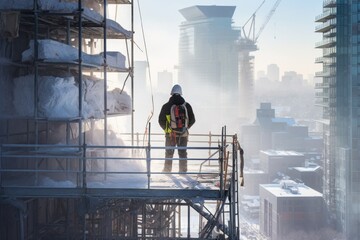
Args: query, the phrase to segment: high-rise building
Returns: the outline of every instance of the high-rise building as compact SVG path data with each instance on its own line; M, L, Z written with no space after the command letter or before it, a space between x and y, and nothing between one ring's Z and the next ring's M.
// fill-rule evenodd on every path
M287 86L295 88L302 87L304 82L302 74L299 74L294 71L286 71L282 77L282 83Z
M165 70L166 71L158 72L157 78L158 76L157 83L157 88L160 92L169 94L171 89L173 85L173 76L172 72L169 72Z
M179 84L184 85L188 90L187 95L199 95L200 93L203 98L198 107L210 109L209 108L215 107L214 111L226 108L238 106L238 58L236 42L240 35L240 31L232 26L232 17L236 7L234 6L202 6L197 5L179 10L185 20L180 26L179 53L178 80ZM232 108L232 117L234 116L234 112Z
M270 80L274 82L278 82L280 79L280 73L278 65L274 64L271 64L267 66L267 76L269 79Z
M322 194L306 186L306 185L297 183L291 180L283 180L278 184L264 184L260 185L260 231L266 235L270 239L284 240L287 239L294 239L287 237L294 232L298 233L299 229L309 232L313 231L318 232L322 227L323 205Z
M316 43L316 47L322 49L323 55L315 60L323 65L323 70L315 75L322 78L322 82L316 84L318 100L317 102L323 109L325 150L324 155L324 197L328 210L330 218L339 229L346 234L347 239L360 239L360 131L360 97L359 93L360 79L360 70L359 59L360 49L359 45L360 33L359 28L360 10L360 0L323 0L323 13L316 17L317 24L315 31L321 33L324 39L320 42Z

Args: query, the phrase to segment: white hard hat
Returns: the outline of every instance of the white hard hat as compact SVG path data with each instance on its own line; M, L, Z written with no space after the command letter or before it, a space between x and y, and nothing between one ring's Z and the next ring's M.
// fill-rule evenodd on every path
M177 94L182 95L182 89L180 85L176 84L175 84L172 89L170 95Z

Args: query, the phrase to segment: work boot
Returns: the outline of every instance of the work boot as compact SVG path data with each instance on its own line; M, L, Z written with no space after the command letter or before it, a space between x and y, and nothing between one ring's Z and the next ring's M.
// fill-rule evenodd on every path
M172 170L172 161L170 160L165 160L164 168L163 168L162 172L171 172Z
M187 171L187 162L184 160L180 160L179 167L179 171L182 173L186 173Z
M165 165L162 171L163 172L171 172L172 170L171 166L169 166Z

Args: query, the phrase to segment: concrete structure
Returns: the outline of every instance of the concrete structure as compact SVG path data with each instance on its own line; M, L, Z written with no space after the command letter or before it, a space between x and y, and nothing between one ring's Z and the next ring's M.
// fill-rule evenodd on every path
M297 73L294 71L288 71L283 73L285 74L282 76L282 80L283 84L289 87L293 87L294 88L303 86L304 80L302 75Z
M240 195L249 195L258 196L259 194L259 185L269 183L269 179L268 174L263 171L259 170L248 169L244 170L244 178L246 179L246 183L240 190Z
M288 175L288 169L292 167L300 167L305 165L305 159L303 154L293 151L282 151L268 150L266 151L260 151L260 166L261 170L268 174L269 179L267 180L271 181L276 178L278 172L284 173L284 174Z
M311 158L321 156L323 147L323 142L322 138L315 136L310 136L308 132L308 127L303 125L296 125L294 118L283 118L275 117L275 110L271 108L271 103L261 103L259 109L257 109L257 114L255 122L250 125L243 125L241 133L241 140L245 149L247 150L247 154L251 156L258 155L260 150L274 149L275 150L294 150L303 153L307 158Z
M203 101L199 101L197 107L197 112L204 110L215 112L222 109L222 113L219 117L224 119L228 116L234 117L234 111L238 106L238 70L237 47L235 42L239 37L240 31L232 26L232 17L236 7L234 6L201 6L197 5L179 10L185 20L180 26L179 53L178 78L178 82L188 90L187 95L199 95L200 90Z
M315 164L306 164L305 162L306 167L296 167L290 168L288 172L290 177L295 180L299 180L305 184L306 185L319 192L322 192L323 183L322 181L323 173L322 169L319 165Z
M279 68L277 64L271 64L267 66L267 76L270 81L275 82L279 82L280 78L280 72Z
M316 231L322 229L323 215L323 203L322 194L310 188L305 185L296 183L290 180L285 180L277 184L265 184L260 186L260 231L273 240L283 240L287 239L287 235L294 231L300 230L307 231Z
M323 114L325 149L324 164L324 198L327 205L330 219L339 229L346 234L347 239L360 239L360 160L360 146L359 142L360 136L360 97L359 93L360 73L359 57L360 52L359 43L359 1L341 0L324 0L322 13L316 17L317 24L315 31L322 34L323 38L321 42L316 43L316 47L322 50L322 56L317 58L316 62L321 63L323 67L322 72L317 72L316 76L322 78L322 82L315 85L319 91L317 95L318 99L317 104L323 108Z

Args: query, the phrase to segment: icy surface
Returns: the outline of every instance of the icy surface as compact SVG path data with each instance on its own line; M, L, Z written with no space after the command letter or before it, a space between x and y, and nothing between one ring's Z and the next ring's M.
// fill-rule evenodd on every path
M78 61L78 49L69 45L58 42L50 39L44 40L38 40L38 60L46 60L54 62L69 62ZM119 68L125 68L125 56L118 52L107 52L107 56L106 60L108 67ZM83 52L82 55L82 59L83 63L99 66L104 66L104 53L93 55L87 54ZM22 61L25 62L34 60L34 41L31 39L29 48L22 53Z
M132 32L125 29L117 22L113 20L109 19L106 20L107 28L108 28L113 30L117 32L123 33L127 38L128 36L128 38L132 36Z
M51 76L39 76L38 81L38 111L39 117L57 118L79 117L79 94L79 89L73 77L64 78ZM82 99L83 99L83 118L102 118L104 115L103 108L104 110L104 90L103 82L99 80L94 80L89 77L83 76L84 87ZM14 79L14 104L16 112L20 116L33 116L34 112L34 75L28 75ZM108 92L108 105L109 113L126 114L131 114L131 98L125 91L121 92L118 88Z
M91 151L91 158L87 159L87 179L86 177L87 187L94 188L145 188L147 185L147 179L144 161L139 161L132 159L133 155L132 150L121 148L109 148L106 152L106 156L114 159L109 159L105 160L105 152L101 149L91 149L91 146L97 146L102 145L102 137L103 131L95 129L91 131L92 133L87 136L87 140L88 150ZM76 187L75 180L65 179L67 175L63 174L64 180L57 176L56 180L50 176L44 177L40 183L41 186L49 186L63 188L69 188ZM108 131L107 140L109 146L125 146L125 142L112 131ZM128 174L125 172L142 172L145 174ZM63 149L56 148L54 150L58 151ZM68 148L64 148L64 151L68 151ZM124 158L122 159L115 159L117 158Z
M43 10L52 11L64 13L72 13L78 10L78 1L72 2L66 2L63 0L38 0L38 9ZM30 10L34 9L33 4L33 0L4 0L0 2L0 9L9 10ZM100 23L104 20L103 16L99 13L93 9L88 7L84 4L82 5L83 10L82 15L89 20ZM112 30L122 33L128 37L132 36L132 32L124 29L120 24L113 20L107 19L107 23ZM97 6L100 8L100 5Z
M38 0L38 9L44 10L61 12L66 13L77 11L78 7L78 2L66 2L59 0ZM30 10L34 9L33 0L8 0L0 2L0 9L11 10ZM92 20L100 22L104 19L99 13L83 6L83 15Z

